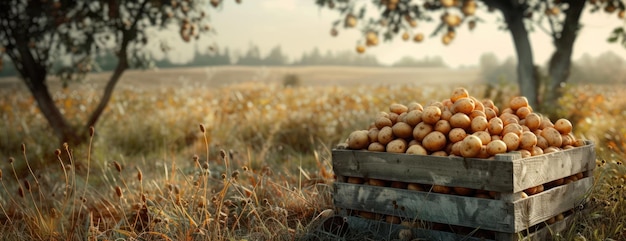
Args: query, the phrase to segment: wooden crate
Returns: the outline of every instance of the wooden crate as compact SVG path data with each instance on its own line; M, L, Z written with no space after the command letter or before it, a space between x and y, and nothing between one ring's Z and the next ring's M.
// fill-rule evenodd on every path
M592 172L595 167L595 152L593 143L589 142L585 146L522 159L520 154L515 152L497 155L494 160L453 157L424 156L349 150L333 150L333 169L337 177L334 187L334 204L340 210L351 210L371 212L382 215L390 215L405 218L494 231L496 235L496 240L517 240L518 234L557 215L580 205L593 184ZM368 178L411 183L432 184L454 187L463 187L500 193L496 199L491 199L414 191L403 189L345 183L348 177ZM582 172L585 178L568 184L555 187L535 195L522 199L523 190Z
M412 237L422 240L459 241L457 240L472 241L493 241L493 238L474 237L469 234L463 233L458 233L421 228L409 227L403 225L393 224L382 221L374 221L353 216L346 216L347 229L357 230L362 234L372 234L371 240L397 240L401 231L407 229L411 230ZM572 225L576 216L572 214L559 221L552 224L530 229L524 232L517 234L500 235L496 240L521 240L525 241L538 240L550 240L553 234L567 232L569 227ZM473 232L476 230L470 230Z

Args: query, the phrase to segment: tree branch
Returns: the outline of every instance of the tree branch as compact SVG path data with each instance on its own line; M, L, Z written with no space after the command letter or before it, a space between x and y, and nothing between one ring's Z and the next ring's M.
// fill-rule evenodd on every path
M535 25L547 35L551 35L551 32L547 29L541 24L542 19L538 20L537 22L533 22L534 24Z
M89 130L90 127L94 126L100 117L109 102L114 90L115 86L121 77L124 71L129 67L128 62L128 58L127 49L130 42L135 35L131 36L131 31L136 31L136 26L137 22L141 19L145 11L145 8L150 0L145 0L142 4L136 15L134 20L129 30L121 30L122 34L122 41L118 57L118 63L116 68L113 74L110 78L105 88L104 93L98 105L88 120L85 127L85 131Z
M551 16L547 16L549 23L552 34L551 35L553 39L554 42L558 41L559 37L556 32L555 27L554 21L553 21ZM543 4L544 3L546 10L548 10L550 6L547 0L542 0Z

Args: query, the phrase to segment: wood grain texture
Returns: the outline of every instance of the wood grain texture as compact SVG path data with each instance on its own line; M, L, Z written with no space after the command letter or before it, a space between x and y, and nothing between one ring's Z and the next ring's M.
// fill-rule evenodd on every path
M546 191L515 202L513 203L515 212L515 220L516 226L514 232L519 232L529 227L544 221L558 214L579 206L585 199L591 190L594 181L594 177L588 177L566 185L556 187Z
M593 143L585 146L557 152L516 160L512 162L514 171L513 174L513 184L514 182L513 192L518 192L528 188L552 181L561 178L578 173L595 169L595 149Z
M496 155L495 160L454 157L444 157L348 150L332 150L333 170L337 176L349 176L387 180L460 187L508 193L516 193L528 188L545 183L580 172L586 172L595 168L595 152L593 143L588 141L588 145L558 152L522 159L519 153L515 152Z
M349 229L359 232L366 232L375 234L375 237L368 237L374 240L397 240L399 231L408 228L401 225L387 223L378 221L370 220L352 216L348 216ZM410 228L414 238L418 238L422 240L437 241L456 241L460 240L471 241L484 241L485 239L478 238L442 231L417 228Z
M347 150L336 150L332 151L333 158L333 170L337 175L380 179L392 181L398 181L472 188L495 191L503 191L512 189L513 167L510 162L494 160L478 159L467 159L455 157L421 156L415 155Z
M337 208L365 211L381 214L398 216L406 218L469 227L508 233L517 233L559 214L576 207L582 202L593 184L593 177L588 177L575 182L554 188L532 196L514 202L434 193L412 191L408 190L383 187L342 183L335 183L335 192L334 201Z
M472 227L478 227L488 230L507 232L513 232L515 229L514 204L498 200L478 198L423 192L419 192L401 189L343 183L335 183L335 207L365 211L433 222Z
M356 230L360 232L366 231L375 235L375 237L370 237L378 239L393 240L398 238L398 234L400 230L407 229L411 229L414 238L437 241L456 241L460 240L473 241L477 241L481 240L486 241L532 241L549 240L553 234L565 232L572 224L575 220L575 215L570 215L562 220L537 230L527 230L530 232L527 236L521 233L495 233L495 240L487 239L483 239L460 234L453 233L422 228L410 228L400 225L377 221L351 216L347 216L347 221L351 230Z

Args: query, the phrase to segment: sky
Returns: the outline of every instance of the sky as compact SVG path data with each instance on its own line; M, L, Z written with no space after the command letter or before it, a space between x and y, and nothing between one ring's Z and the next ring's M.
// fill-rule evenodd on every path
M333 37L329 34L333 21L339 19L339 12L326 9L321 9L314 4L315 0L242 0L242 4L236 4L234 0L226 0L220 9L209 9L210 21L217 34L207 38L203 38L195 45L176 45L177 51L173 51L167 55L173 62L183 62L191 60L194 49L206 49L206 45L213 44L220 48L228 47L232 53L244 54L252 44L259 46L262 56L267 55L271 48L280 45L283 51L293 60L317 46L323 54L328 50L335 52L348 50L353 51L362 38L358 29L343 30L341 27L338 37ZM433 22L420 23L416 31L422 32L427 36L422 43L406 42L398 38L391 42L383 42L377 46L366 50L366 54L373 55L383 64L390 64L407 55L420 59L426 56L441 56L450 67L477 65L482 54L492 52L501 60L515 56L514 46L509 32L498 30L497 18L501 15L497 12L490 14L477 13L485 19L485 23L479 23L473 32L468 30L466 25L460 28L454 41L448 46L443 45L439 36L428 37L437 24ZM609 15L603 12L591 14L586 7L581 19L584 27L575 43L573 55L574 60L587 53L594 57L609 50L626 59L626 49L618 44L610 44L605 41L612 30L619 26L626 26L625 22L617 18L616 14ZM547 62L554 49L548 34L536 29L530 36L535 62L541 65Z

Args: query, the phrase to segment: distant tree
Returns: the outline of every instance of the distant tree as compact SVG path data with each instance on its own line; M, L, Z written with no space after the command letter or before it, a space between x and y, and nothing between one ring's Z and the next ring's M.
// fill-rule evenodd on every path
M14 67L10 64L4 64L7 63L11 60L6 56L1 56L1 53L0 55L0 77L16 76L18 74L17 73Z
M419 60L414 58L410 56L404 56L399 60L392 64L392 67L438 67L440 68L447 67L442 58L438 56L434 57L425 56L423 59Z
M111 71L115 70L118 61L117 58L114 53L110 51L106 51L106 52L99 53L95 53L94 60L92 64L93 68L93 71Z
M621 84L626 83L626 62L623 57L619 56L612 52L608 51L598 55L598 56L593 57L588 54L584 55L573 63L571 81L574 83L591 83L589 82L608 84Z
M152 62L149 53L145 47L148 42L159 41L150 36L148 30L153 29L163 29L174 24L178 27L180 37L186 42L193 40L210 31L205 9L209 6L206 1L187 0L183 1L161 0L98 0L94 1L78 0L51 0L47 1L3 0L0 4L0 44L25 84L31 92L41 111L60 141L78 145L88 139L88 129L95 125L104 111L122 74L129 68L139 68L149 66ZM70 123L55 104L47 83L47 76L56 73L65 84L80 79L92 70L94 57L99 53L113 53L116 58L115 68L106 85L100 101L83 125L76 126ZM220 6L221 0L209 0L210 4L214 7ZM63 60L69 60L67 65L57 65Z
M380 36L387 42L400 34L404 40L412 39L417 42L424 41L424 33L417 32L411 33L418 25L418 21L425 22L438 21L438 26L431 36L439 35L444 45L450 44L456 37L457 29L465 24L472 30L483 20L475 14L480 7L491 12L497 11L502 15L503 25L499 28L508 30L511 34L517 56L517 79L522 94L528 98L531 105L537 107L539 102L537 74L535 70L531 44L528 37L528 32L536 28L549 34L556 49L551 56L548 68L549 81L547 94L542 101L549 107L561 96L561 87L567 80L570 72L572 49L579 30L582 26L579 21L586 2L585 0L479 0L418 0L414 1L394 0L315 0L317 5L338 11L341 15L340 19L334 22L331 35L338 35L338 27L353 28L360 26L363 38L363 44L357 46L357 51L363 53L366 48L378 45ZM625 4L620 0L590 0L588 4L592 12L604 11L610 14L616 12L620 18L624 18ZM374 9L374 13L368 12Z
M322 54L321 56L320 51L318 47L316 47L308 54L302 56L301 63L304 65L314 65L327 64L324 60Z
M498 85L502 83L514 82L516 75L515 70L516 66L515 59L511 57L507 58L504 62L500 62L497 57L494 53L486 53L480 56L480 65L481 75L488 84L494 85Z
M237 61L236 64L241 65L261 65L262 60L261 57L260 50L258 46L251 44L250 44L249 48L245 55L240 57Z
M287 64L288 60L288 56L284 55L280 46L276 46L270 50L270 52L267 57L265 57L262 61L264 65L274 65L272 66L279 65L283 65Z
M198 52L194 55L194 59L189 63L182 66L197 67L211 66L220 65L230 65L231 63L229 53L227 48L224 49L224 51L220 51L213 48L210 48L209 50L203 53L198 53Z
M294 61L293 65L330 65L353 66L381 66L381 65L375 56L367 55L358 55L351 51L344 51L333 54L328 50L325 55L321 55L319 48L315 47L310 53L303 53L302 57L298 60Z

